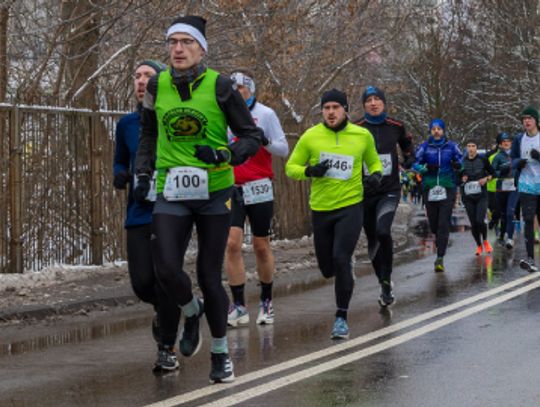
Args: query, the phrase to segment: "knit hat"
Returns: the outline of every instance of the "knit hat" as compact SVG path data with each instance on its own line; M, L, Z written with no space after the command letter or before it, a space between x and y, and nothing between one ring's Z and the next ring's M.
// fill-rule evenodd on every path
M253 95L255 94L255 83L253 79L245 73L239 71L231 74L231 79L238 85L244 86L248 88L252 96Z
M496 139L497 143L497 144L501 144L503 141L510 140L511 142L512 138L509 134L508 134L504 132L502 132L498 134Z
M433 127L437 126L441 128L444 132L445 130L445 123L442 119L438 118L434 118L430 123L429 127L429 131L431 131Z
M374 86L368 86L365 90L362 95L362 104L365 104L368 97L373 95L379 97L386 105L385 93L380 89Z
M521 119L526 116L530 116L534 118L536 121L537 126L539 123L539 114L537 110L533 107L532 106L528 106L522 111L521 115Z
M173 21L167 31L166 36L167 40L172 34L177 33L185 33L191 35L201 46L207 53L208 47L205 34L205 30L206 20L199 16L185 16L177 18Z
M158 73L166 69L166 65L158 61L154 60L144 60L137 64L136 69L143 65L148 66L155 70L157 74Z
M334 88L325 92L324 92L321 98L321 108L328 102L336 102L343 106L345 109L345 111L348 111L348 106L346 93L340 91Z

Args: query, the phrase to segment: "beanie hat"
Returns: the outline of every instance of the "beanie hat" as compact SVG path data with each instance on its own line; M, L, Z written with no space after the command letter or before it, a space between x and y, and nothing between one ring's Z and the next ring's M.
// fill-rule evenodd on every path
M512 140L512 137L508 134L504 132L502 132L498 134L496 139L497 143L498 144L499 144L503 141L508 140Z
M144 60L137 64L136 69L143 65L148 66L155 70L157 74L158 73L166 69L166 65L158 61L154 60Z
M362 95L362 103L365 104L368 97L373 95L379 97L386 105L385 93L380 89L374 86L368 86Z
M172 34L177 33L185 33L191 35L201 46L207 53L208 47L205 34L205 30L206 20L199 16L185 16L177 18L173 21L167 31L166 36L167 40Z
M429 131L431 131L432 128L436 126L440 127L444 132L445 130L445 123L442 119L438 118L434 118L430 123L429 127Z
M524 116L529 116L533 117L536 121L537 126L539 123L539 114L537 110L533 107L532 106L528 106L522 111L521 116L522 120Z
M343 106L347 112L348 110L348 106L346 93L340 91L334 88L325 92L324 92L321 98L321 109L325 103L330 102L336 102Z
M239 72L235 72L231 75L231 79L238 85L244 86L248 88L251 94L254 95L255 93L255 83L253 79L248 75L245 73L238 71Z

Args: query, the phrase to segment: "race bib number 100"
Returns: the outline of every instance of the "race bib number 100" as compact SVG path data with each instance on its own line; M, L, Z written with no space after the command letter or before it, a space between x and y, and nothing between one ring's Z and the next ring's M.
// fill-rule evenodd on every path
M208 185L208 175L206 170L194 167L175 167L168 170L163 193L164 198L169 201L198 200L204 200L209 198Z
M325 177L336 178L336 179L347 180L351 178L353 169L354 160L354 156L349 156L336 154L326 153L320 153L320 163L328 159L328 166L329 168L325 174Z

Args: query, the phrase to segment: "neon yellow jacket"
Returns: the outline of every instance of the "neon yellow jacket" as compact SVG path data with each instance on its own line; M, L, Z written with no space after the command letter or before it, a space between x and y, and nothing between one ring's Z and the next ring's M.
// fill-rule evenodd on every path
M352 173L350 178L345 180L327 176L321 177L313 177L310 196L310 208L315 211L330 211L349 206L363 201L362 166L366 162L369 173L382 172L383 168L377 153L373 137L367 129L348 123L342 131L335 132L321 123L309 129L301 136L285 166L287 176L299 180L305 180L309 178L305 174L306 165L314 165L322 161L320 157L321 153L333 154L352 157L353 161Z

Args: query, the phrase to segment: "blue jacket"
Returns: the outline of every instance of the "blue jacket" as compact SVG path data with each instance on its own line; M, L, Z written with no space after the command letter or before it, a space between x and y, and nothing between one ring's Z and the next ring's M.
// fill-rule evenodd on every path
M457 180L455 171L451 163L456 162L462 165L463 156L457 144L444 137L437 141L431 136L417 149L416 156L416 162L412 168L422 174L422 185L428 189L438 184L447 188L456 188ZM432 170L428 169L426 165L437 165L438 169Z
M116 140L114 160L114 174L124 170L134 175L134 166L136 154L139 142L140 124L140 113L137 111L122 117L117 124L115 140ZM141 204L137 202L133 199L133 178L129 184L129 189L125 228L150 224L152 219L153 203L150 202Z

